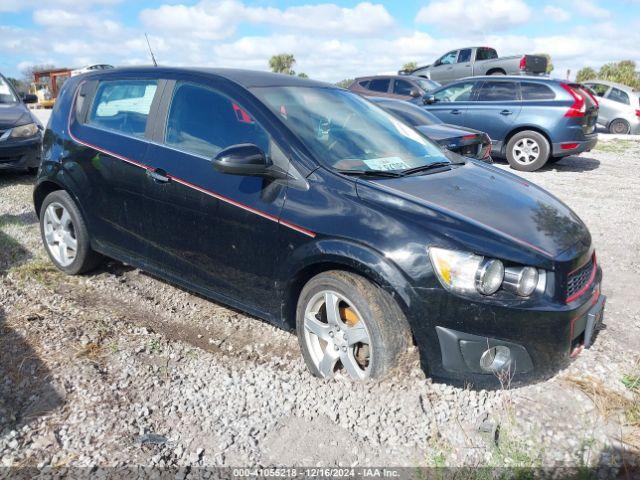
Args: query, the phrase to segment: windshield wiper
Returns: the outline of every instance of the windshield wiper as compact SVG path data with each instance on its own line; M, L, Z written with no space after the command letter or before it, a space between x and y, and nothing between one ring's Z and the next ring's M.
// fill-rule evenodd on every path
M379 177L384 177L395 178L404 176L404 172L398 172L382 170L337 170L338 172L347 175Z
M402 171L402 174L406 175L410 175L424 171L427 171L432 169L454 165L461 165L465 162L453 162L447 161L445 162L439 161L428 164L408 169Z

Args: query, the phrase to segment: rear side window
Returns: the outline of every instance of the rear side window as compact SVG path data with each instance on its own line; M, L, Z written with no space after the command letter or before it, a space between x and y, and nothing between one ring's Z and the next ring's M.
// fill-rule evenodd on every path
M88 123L94 125L134 136L143 137L145 132L147 120L157 87L157 80L123 80L121 81L110 81L100 82L97 88L92 107L88 117Z
M404 80L395 80L394 85L393 93L399 95L403 95L407 96L411 94L411 91L415 88L412 84Z
M477 101L514 101L518 99L516 84L515 82L503 81L485 81L478 93Z
M555 93L546 85L538 83L528 82L521 82L521 94L523 100L550 100L555 98Z
M389 88L390 80L391 79L372 79L369 83L368 89L373 91L382 92L387 92Z
M249 143L257 145L269 154L269 136L240 105L222 94L205 87L186 83L179 83L176 87L168 115L165 137L165 143L187 152L197 154L209 158L213 158L223 149L236 144Z
M630 103L629 97L627 93L621 90L616 88L612 88L608 96L609 99L617 102L629 105Z

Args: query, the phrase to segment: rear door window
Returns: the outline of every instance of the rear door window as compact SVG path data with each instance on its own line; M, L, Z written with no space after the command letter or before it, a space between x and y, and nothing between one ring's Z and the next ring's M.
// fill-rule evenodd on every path
M177 83L168 115L165 136L165 143L186 152L212 159L222 150L233 145L246 143L255 144L268 154L270 145L269 136L261 126L256 123L252 116L237 103L221 93L203 86L186 83Z
M388 92L390 83L390 79L386 78L388 79L374 79L370 80L368 88L369 90L379 92Z
M617 102L620 103L629 105L630 103L629 97L627 93L619 89L614 87L615 88L612 88L608 96L609 99Z
M117 80L100 82L97 88L92 107L88 116L88 123L92 125L139 137L144 137L148 117L157 88L157 80Z
M555 94L552 89L545 85L540 83L528 82L521 82L521 94L523 100L551 100L555 98Z
M518 95L516 82L508 81L486 81L479 89L477 97L477 101L513 101L518 100Z
M395 80L394 83L393 93L399 95L410 96L411 92L415 87L411 83L404 80Z

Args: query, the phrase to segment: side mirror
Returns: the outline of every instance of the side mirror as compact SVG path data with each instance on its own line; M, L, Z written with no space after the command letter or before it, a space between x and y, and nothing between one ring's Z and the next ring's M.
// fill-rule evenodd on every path
M274 165L262 149L253 144L237 144L226 148L219 152L213 160L213 167L217 170L224 173L236 175L253 176L259 176L275 178L287 178L287 173Z
M32 94L22 94L21 96L24 103L27 104L31 104L36 103L38 102L38 98L36 95Z
M429 105L430 105L436 102L437 101L434 95L425 95L423 98L423 103Z
M412 98L417 98L421 96L421 92L417 89L412 89L409 94Z

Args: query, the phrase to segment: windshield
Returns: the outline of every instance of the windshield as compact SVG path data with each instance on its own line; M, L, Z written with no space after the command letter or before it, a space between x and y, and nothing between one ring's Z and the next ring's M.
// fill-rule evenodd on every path
M8 83L4 78L5 77L0 76L0 104L13 104L18 102L17 98L10 87Z
M334 169L357 171L400 171L424 166L437 162L449 162L439 147L402 121L354 93L340 89L305 87L260 87L251 89L288 127L307 147L319 161Z

